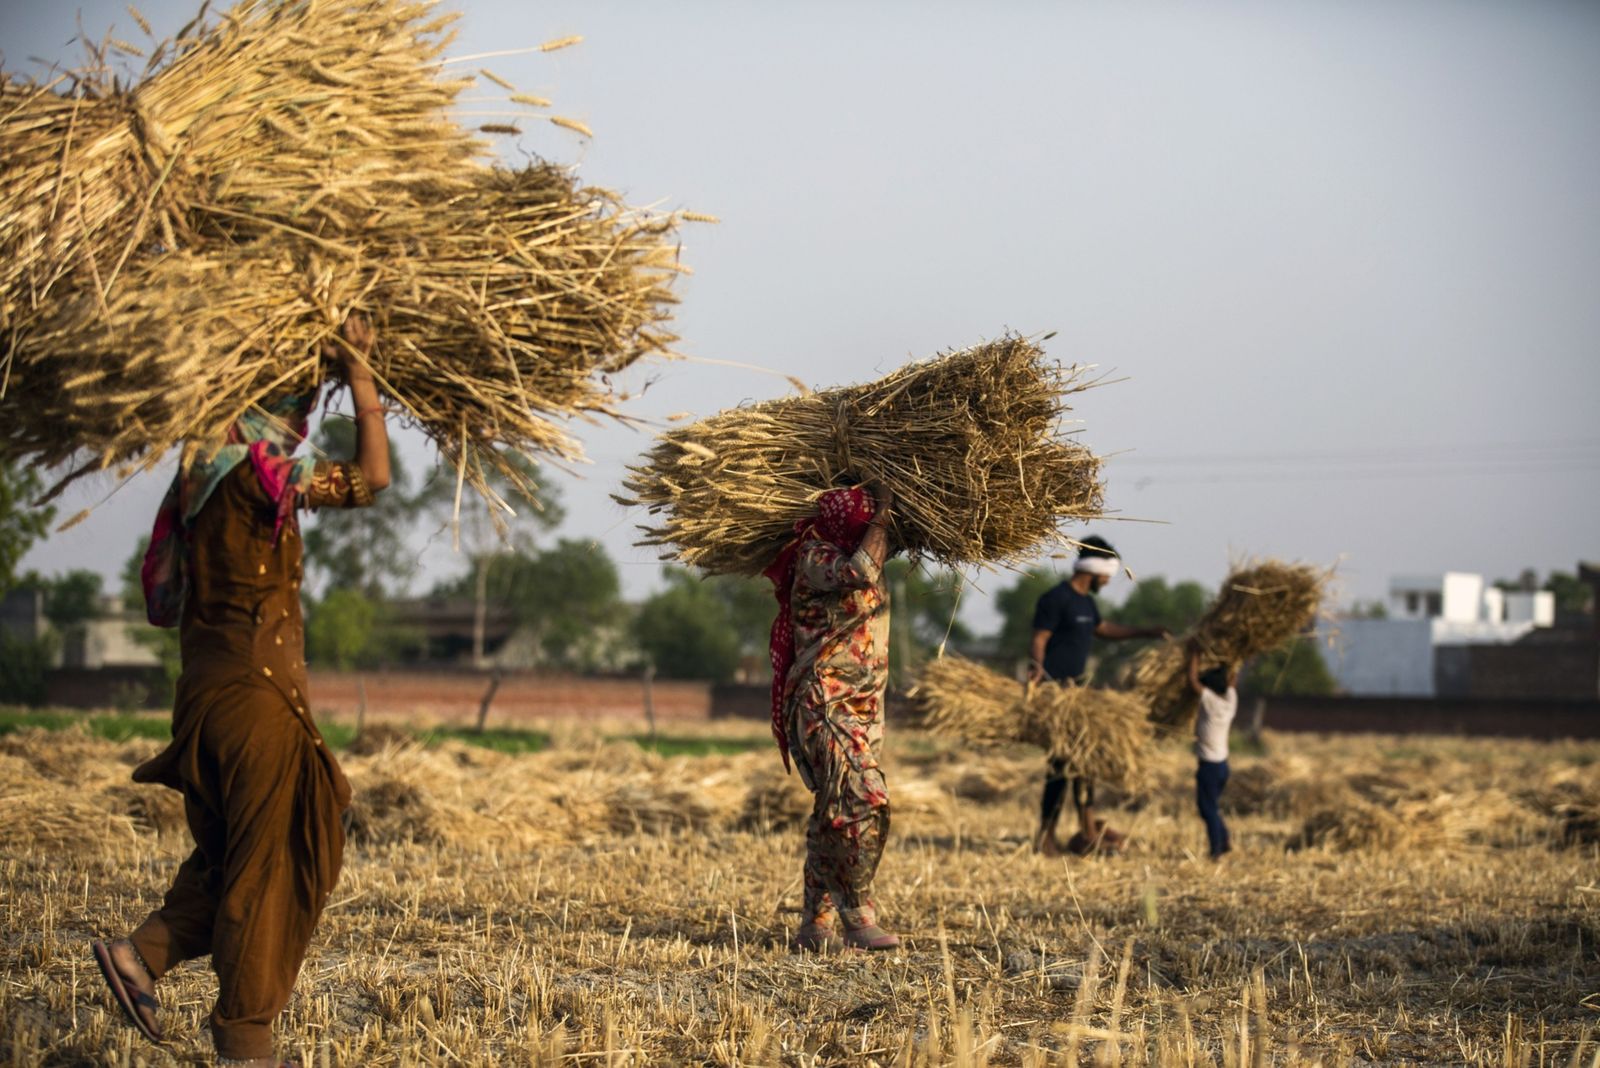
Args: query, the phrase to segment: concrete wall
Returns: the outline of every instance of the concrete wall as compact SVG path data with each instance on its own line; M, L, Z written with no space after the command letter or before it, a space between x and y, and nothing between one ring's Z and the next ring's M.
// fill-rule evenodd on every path
M142 622L132 623L117 619L94 619L84 623L73 638L66 653L67 664L86 668L97 668L113 666L146 667L159 666L160 660L153 650L135 640L134 635L141 630L150 630L149 625Z
M1426 619L1343 619L1332 625L1323 624L1318 629L1328 668L1343 691L1358 695L1382 695L1430 696L1434 691L1434 660L1431 621Z
M1505 593L1503 618L1508 623L1523 623L1531 626L1550 627L1555 623L1555 605L1554 594L1549 591L1520 591Z
M1484 580L1481 575L1455 572L1446 572L1443 582L1443 605L1442 618L1452 622L1472 622L1480 619L1483 608L1483 596Z

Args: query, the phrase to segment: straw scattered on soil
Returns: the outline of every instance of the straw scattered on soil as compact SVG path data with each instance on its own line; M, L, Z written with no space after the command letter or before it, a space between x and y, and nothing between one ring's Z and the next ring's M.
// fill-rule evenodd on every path
M891 532L897 546L947 565L1015 563L1062 542L1061 524L1101 516L1103 499L1099 460L1088 448L1062 435L1067 398L1089 387L1081 368L1060 369L1026 338L1010 337L908 365L877 381L735 408L663 435L625 482L620 504L645 507L660 522L643 526L641 545L665 547L668 555L711 573L758 574L792 535L794 524L815 514L815 498L844 479L884 481L896 493Z
M1127 856L1061 861L1031 855L1041 760L948 747L915 732L891 730L886 757L895 822L874 896L905 945L887 956L816 959L786 950L799 919L801 830L750 828L751 799L784 781L775 753L668 759L573 734L551 751L516 757L447 743L432 749L401 741L344 761L368 821L384 820L385 832L355 836L281 1028L282 1054L310 1064L786 1063L957 1065L1349 1063L1588 1064L1595 1054L1591 993L1600 986L1594 894L1595 846L1565 837L1557 797L1600 799L1600 747L1587 743L1267 736L1270 758L1235 754L1236 782L1260 768L1253 814L1229 812L1236 850L1222 866L1208 863L1192 795L1193 756L1177 743L1156 747L1145 792L1106 815L1131 837ZM0 1020L0 1063L194 1063L210 1050L204 1019L216 982L204 961L175 968L159 989L170 1044L150 1048L123 1023L88 964L87 940L129 929L149 912L189 848L186 836L114 829L127 797L129 767L154 747L37 733L5 740L0 796L16 798L0 829L13 836L35 822L87 831L0 842ZM1447 833L1422 836L1368 831L1365 809L1301 845L1303 827L1341 795L1398 819L1407 804L1429 804ZM700 796L687 818L669 817L689 790Z
M507 452L576 458L581 451L566 427L571 417L617 412L607 375L667 346L678 216L633 211L607 190L581 186L568 172L541 162L511 171L484 163L486 143L458 124L462 90L473 83L442 62L450 21L431 4L389 0L350 4L246 1L209 26L197 22L156 48L144 76L131 86L115 82L101 61L42 85L10 74L0 84L0 337L0 453L50 464L80 463L74 472L158 460L171 446L214 447L239 415L266 398L315 385L328 373L316 354L350 310L366 311L376 322L378 343L369 363L405 420L425 430L464 483L480 487L495 468L526 488ZM540 121L550 117L516 94L503 105Z
M1235 567L1200 621L1189 634L1144 649L1129 664L1126 677L1130 688L1150 707L1152 720L1168 731L1178 731L1193 720L1198 701L1187 677L1187 650L1192 641L1200 647L1202 672L1216 666L1236 668L1248 659L1279 649L1313 626L1332 572L1312 566L1265 559Z

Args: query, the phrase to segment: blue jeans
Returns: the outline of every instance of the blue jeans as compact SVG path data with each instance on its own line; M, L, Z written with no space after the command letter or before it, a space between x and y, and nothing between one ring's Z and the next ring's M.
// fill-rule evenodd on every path
M1218 802L1229 776L1229 766L1226 760L1218 762L1199 760L1196 775L1196 798L1200 814L1206 825L1210 854L1214 859L1231 850L1229 832L1220 814Z

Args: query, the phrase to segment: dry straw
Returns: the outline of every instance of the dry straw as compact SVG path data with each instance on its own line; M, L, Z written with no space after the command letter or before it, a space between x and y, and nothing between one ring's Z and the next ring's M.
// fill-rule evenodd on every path
M1147 648L1132 661L1128 673L1131 687L1150 708L1153 721L1167 729L1176 731L1194 718L1197 700L1187 677L1187 650L1192 644L1200 650L1202 672L1214 666L1236 667L1247 659L1280 649L1306 631L1315 619L1332 572L1311 566L1268 559L1237 566L1224 582L1218 595L1189 636Z
M173 444L216 445L237 416L267 396L319 383L325 372L314 353L352 309L367 311L379 324L372 367L404 415L434 439L463 481L482 486L489 467L518 479L506 451L576 458L580 451L563 424L574 414L614 413L615 398L603 376L673 342L665 327L677 265L673 216L635 212L606 190L582 187L566 172L542 163L511 171L483 164L484 143L457 122L460 91L473 80L447 75L441 57L450 21L429 2L299 3L243 2L210 28L195 24L158 46L142 79L124 87L97 62L47 85L6 77L0 89L0 404L5 410L0 451L53 464L91 457L81 470L141 459L153 464Z
M1103 502L1099 460L1090 450L1060 434L1067 397L1088 387L1079 368L1061 369L1027 338L1009 337L906 366L878 381L735 408L665 434L625 482L619 503L645 507L662 522L645 527L641 545L666 546L677 559L712 573L757 574L768 565L800 521L814 514L816 497L843 479L881 480L895 491L892 533L898 547L949 565L1017 562L1062 539L1059 524L1101 516Z
M1105 689L1052 684L1024 686L961 656L943 656L926 664L912 693L922 712L922 725L935 733L983 748L1017 743L1037 746L1066 764L1069 774L1089 777L1122 790L1139 787L1152 736L1147 707L1133 695Z

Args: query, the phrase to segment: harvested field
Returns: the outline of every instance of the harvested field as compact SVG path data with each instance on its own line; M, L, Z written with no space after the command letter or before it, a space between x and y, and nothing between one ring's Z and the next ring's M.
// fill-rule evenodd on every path
M452 744L426 750L400 736L345 758L359 805L346 868L282 1027L306 1065L682 1063L742 1064L1353 1063L1591 1064L1600 998L1600 744L1269 736L1267 757L1238 754L1228 794L1237 850L1223 866L1205 863L1188 756L1175 744L1156 750L1149 789L1111 812L1133 841L1123 858L1047 862L1028 853L1041 758L1022 750L973 757L912 731L891 731L889 770L896 822L877 897L907 945L891 956L796 957L784 945L799 918L799 830L808 798L770 752L667 760L574 726L551 725L552 748L521 757ZM192 1064L210 1050L201 1024L215 984L203 963L179 967L160 991L172 1040L165 1051L145 1046L117 1018L89 963L87 939L128 929L152 906L187 846L172 793L128 784L128 770L154 743L111 744L80 735L20 732L0 738L0 1065ZM762 726L714 728L753 738Z

